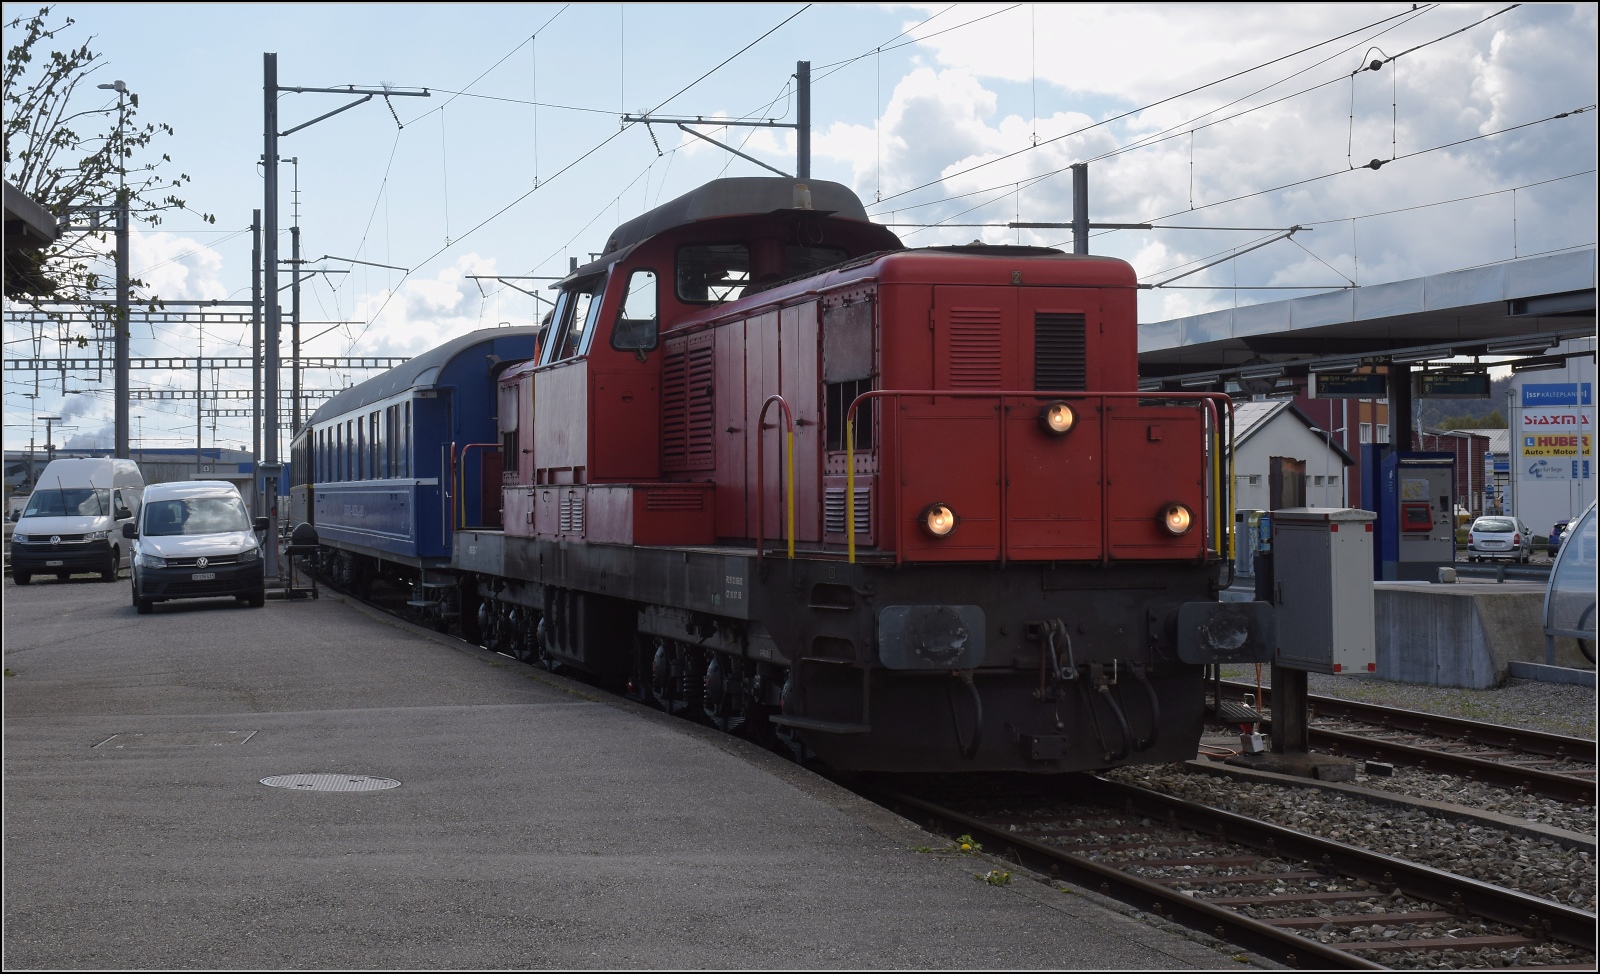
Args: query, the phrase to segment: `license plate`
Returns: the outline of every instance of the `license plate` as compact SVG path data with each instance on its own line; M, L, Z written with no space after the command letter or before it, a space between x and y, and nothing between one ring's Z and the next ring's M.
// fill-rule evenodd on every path
M64 567L64 561L60 560L51 560L46 562L46 567Z
M208 572L204 573L195 573L191 576L193 581L207 581L214 580L216 576L215 572Z

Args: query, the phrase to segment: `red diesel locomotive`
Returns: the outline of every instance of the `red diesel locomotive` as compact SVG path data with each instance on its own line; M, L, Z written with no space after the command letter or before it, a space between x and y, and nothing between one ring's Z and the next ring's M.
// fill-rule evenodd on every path
M489 647L623 681L637 694L726 728L775 736L841 769L892 771L1069 771L1191 758L1202 724L1204 664L1270 659L1272 621L1267 606L1216 601L1229 564L1227 475L1218 465L1232 417L1225 395L1137 393L1135 275L1124 261L1009 245L907 249L843 186L811 179L719 179L618 227L597 259L561 280L537 358L496 370L502 500L499 526L452 525L463 621ZM450 444L462 467L497 445Z

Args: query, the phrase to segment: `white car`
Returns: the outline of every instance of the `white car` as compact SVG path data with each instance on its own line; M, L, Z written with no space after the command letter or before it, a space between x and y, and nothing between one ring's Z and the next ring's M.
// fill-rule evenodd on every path
M133 543L132 603L139 614L150 614L156 602L179 599L231 596L256 608L264 605L265 592L261 533L267 529L266 517L251 519L234 484L225 482L199 481L156 484L145 489L140 519L124 526L124 533Z
M1469 561L1475 562L1496 559L1510 559L1524 563L1530 562L1533 545L1533 535L1531 529L1518 518L1508 515L1485 515L1474 521L1469 530Z

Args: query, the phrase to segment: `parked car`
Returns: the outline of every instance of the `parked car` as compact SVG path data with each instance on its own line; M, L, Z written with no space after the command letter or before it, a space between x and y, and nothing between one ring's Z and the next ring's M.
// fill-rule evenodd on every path
M257 533L267 529L267 518L250 518L236 487L228 482L199 481L156 484L145 489L142 517L124 527L124 535L133 540L132 603L139 614L150 614L155 602L178 599L230 596L257 608L264 604L263 552Z
M96 572L105 581L115 581L121 566L128 563L128 547L121 538L121 528L136 518L145 484L138 466L132 460L105 458L63 458L52 461L40 476L11 532L11 558L13 579L19 585L29 585L34 575L51 574L62 581L77 573Z
M1555 523L1548 537L1547 552L1549 557L1554 558L1558 553L1564 540L1569 524L1569 520L1564 519Z
M1469 560L1473 562L1505 558L1525 563L1531 560L1533 537L1531 529L1518 518L1508 515L1480 516L1469 528Z

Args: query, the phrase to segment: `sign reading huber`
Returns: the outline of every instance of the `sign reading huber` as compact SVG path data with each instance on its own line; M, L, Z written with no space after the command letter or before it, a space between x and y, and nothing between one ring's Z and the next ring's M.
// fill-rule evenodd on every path
M1592 417L1587 411L1576 409L1527 409L1522 412L1518 431L1520 466L1526 476L1541 480L1570 480L1587 479L1592 451Z

